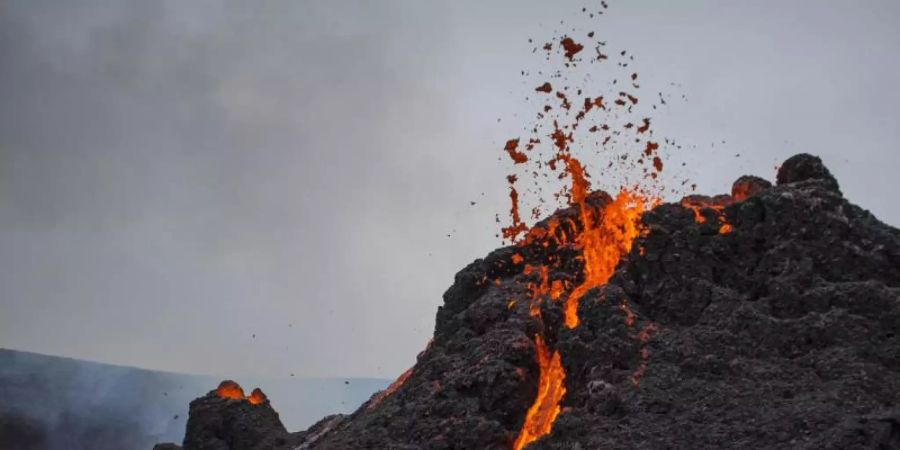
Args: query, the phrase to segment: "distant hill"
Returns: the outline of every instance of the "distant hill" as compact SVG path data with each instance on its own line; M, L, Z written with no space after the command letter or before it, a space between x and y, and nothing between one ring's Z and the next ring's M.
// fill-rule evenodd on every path
M70 450L149 449L158 441L180 442L184 434L189 401L215 388L222 378L154 371L16 351L0 349L0 445L3 450L62 449ZM326 414L351 412L374 393L386 387L391 380L350 378L309 379L287 378L283 379L239 378L239 382L248 387L259 386L275 400L283 422L290 430L302 430Z

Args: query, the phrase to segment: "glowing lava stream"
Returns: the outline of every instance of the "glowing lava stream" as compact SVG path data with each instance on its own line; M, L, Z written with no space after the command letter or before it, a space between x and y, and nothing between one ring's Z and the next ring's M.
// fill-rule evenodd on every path
M605 284L612 275L621 257L630 252L634 239L640 235L640 217L647 205L645 198L638 194L622 190L613 202L605 206L599 216L599 223L594 223L591 209L585 202L588 189L588 183L584 176L584 171L577 159L568 156L564 157L573 183L571 191L572 202L578 205L583 228L576 238L576 243L582 250L584 281L570 293L564 306L565 325L570 329L579 325L578 308L580 299L587 291Z
M649 119L638 108L639 98L625 89L639 89L638 74L629 70L630 85L619 83L615 91L605 96L588 96L585 88L570 82L568 69L587 64L600 64L609 57L601 50L606 42L596 40L596 56L581 53L586 47L567 36L560 36L558 43L564 54L564 70L558 71L552 85L545 80L534 89L536 96L547 100L536 116L538 121L531 129L529 138L519 137L508 140L504 148L515 166L528 165L538 187L534 193L540 204L545 204L539 179L551 175L560 180L568 177L572 184L552 194L557 201L567 195L568 205L577 208L577 216L571 220L566 214L564 224L552 216L545 227L527 228L519 212L520 192L516 189L517 173L508 175L511 223L502 229L503 238L526 246L535 241L545 249L563 248L578 250L582 269L581 283L573 288L566 280L549 280L550 268L559 269L563 255L554 255L538 266L525 265L524 276L539 275L539 282L527 282L532 295L529 314L542 322L540 304L544 301L561 301L565 327L571 329L579 325L578 307L581 299L587 292L608 282L621 258L630 252L634 241L641 233L640 216L646 210L659 202L654 193L661 193L658 176L663 169L663 161L658 153L661 144L654 142ZM536 361L539 369L538 392L512 448L520 450L551 431L554 422L560 412L560 403L566 392L564 383L566 376L559 351L547 345L548 336L542 332L535 336ZM634 154L611 154L606 169L614 167L628 171L642 170L642 180L632 185L628 175L619 183L622 188L613 201L601 206L587 200L591 187L584 166L572 155L572 148L595 149L598 154L616 147L616 152L635 150ZM537 150L547 136L552 154ZM542 47L549 59L554 45L549 41ZM625 68L633 58L621 50L620 55L627 60L618 66ZM542 211L535 206L531 214L536 220ZM632 325L635 318L628 312L625 323ZM590 122L586 127L579 128L590 112ZM597 83L588 76L584 81L587 86ZM524 241L517 240L524 233ZM615 86L618 78L611 81Z
M572 178L571 203L579 206L582 228L574 240L580 249L583 262L584 281L570 293L564 305L565 323L569 329L579 325L578 309L579 301L586 292L607 282L614 272L621 257L631 251L633 240L640 235L640 216L649 204L654 202L635 192L621 191L614 201L604 206L595 219L595 210L586 203L589 185L580 162L566 154L559 156L566 163L567 171ZM537 395L534 402L527 412L523 426L512 450L520 450L530 443L551 431L554 422L560 411L560 403L565 393L565 372L562 366L559 351L550 351L539 334L535 336L536 355L540 371Z
M525 421L512 449L519 450L539 437L549 433L554 422L560 411L559 404L566 391L564 384L565 373L561 365L561 359L558 351L551 352L539 335L535 335L536 354L540 368L540 375L537 395L535 401L527 412Z

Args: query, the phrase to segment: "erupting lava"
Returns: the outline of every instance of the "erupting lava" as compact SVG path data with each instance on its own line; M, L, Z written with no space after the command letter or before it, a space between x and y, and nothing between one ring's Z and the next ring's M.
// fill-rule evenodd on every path
M569 294L564 307L566 327L573 328L579 325L579 318L577 313L579 301L587 291L605 284L613 273L621 257L630 252L634 240L640 233L640 216L646 208L647 200L638 194L622 190L613 202L604 207L600 213L598 223L594 223L593 215L583 198L577 199L583 229L575 239L582 252L584 281ZM573 188L573 194L578 191Z
M250 396L245 396L243 389L239 384L231 380L225 380L220 383L216 390L216 393L218 397L231 400L244 400L253 405L259 405L267 402L267 396L258 387L253 389Z
M579 325L578 309L579 301L588 290L605 284L613 273L622 256L631 251L633 241L640 235L640 216L653 201L648 199L637 192L622 190L613 201L598 209L587 203L589 184L579 161L567 153L561 153L560 157L566 164L566 172L571 176L570 202L578 207L580 227L571 227L575 231L574 244L581 252L584 281L568 294L564 306L565 325L571 329ZM548 348L540 334L535 334L536 359L539 367L539 382L536 398L526 415L524 423L514 445L513 450L520 450L538 438L549 433L560 410L560 403L565 393L565 372L562 366L559 352ZM537 271L540 275L540 284L531 286L532 293L531 316L540 317L539 303L541 294L548 295L552 301L561 298L565 284L558 280L548 281L548 267L543 265L537 268L527 265L525 273ZM523 244L529 242L529 237L553 238L554 234L545 230L532 229ZM551 222L551 229L559 225L555 222ZM627 323L634 320L628 316Z
M567 85L579 66L594 64L608 64L609 57L602 50L606 42L592 41L597 57L581 52L588 46L565 34L542 46L550 61L554 49L564 69L553 73L554 83L541 80L528 86L539 85L529 94L545 100L536 116L538 123L525 129L531 134L524 146L520 146L521 138L510 138L503 147L515 166L529 168L507 176L510 192L510 224L502 229L502 237L525 247L536 243L544 248L572 248L578 251L582 269L582 278L576 287L568 280L549 280L550 268L558 268L560 257L550 258L550 263L534 266L526 264L524 275L538 275L538 281L528 283L531 292L530 315L542 321L540 303L546 301L563 301L564 324L568 329L579 326L578 306L581 299L590 290L606 284L622 257L631 251L633 242L642 233L641 214L659 203L660 192L658 176L664 165L659 153L660 143L654 140L650 118L638 113L639 98L630 89L639 89L638 74L628 69L620 84L611 79L613 90L604 96L586 95L587 87L596 85L595 72L583 73L585 86ZM513 448L519 450L551 431L565 393L565 374L559 352L548 345L545 327L534 339L539 376L537 395L526 416ZM569 180L552 195L558 201L564 198L576 211L576 216L560 220L553 218L544 226L529 228L520 215L520 203L528 193L538 205L530 209L535 219L543 214L542 208L555 206L544 199L543 187L554 180ZM587 168L573 153L594 150L602 163L601 170L616 168L605 184L616 183L618 193L613 200L598 193L601 203L592 200L590 177ZM516 189L521 175L532 176L534 188ZM618 67L626 69L634 59L621 50ZM631 327L636 319L623 303L626 325ZM549 142L550 154L542 153L541 142ZM646 365L647 350L642 348L642 367ZM640 180L628 179L634 173L640 174ZM589 126L579 127L587 120L594 121ZM523 262L517 254L514 263ZM640 101L640 109L649 106ZM724 222L721 232L728 232ZM508 305L516 305L513 298Z
M222 398L234 400L241 400L245 398L244 392L240 385L232 380L226 380L221 382L216 391L218 396Z
M656 203L635 192L622 190L613 201L598 209L588 204L587 199L590 186L579 161L567 153L561 153L560 157L566 164L566 170L572 180L570 191L570 202L578 207L581 228L571 227L575 231L574 244L581 252L584 281L569 293L564 305L565 325L571 329L579 325L578 308L580 298L591 289L605 284L613 273L621 257L631 251L633 241L641 234L640 217L650 203ZM523 426L512 449L518 450L551 431L552 426L560 411L560 403L565 393L565 372L562 366L559 352L549 349L539 333L535 337L536 357L539 368L539 382L537 394L534 402L527 412ZM549 295L551 300L560 299L565 285L558 280L548 281L548 266L543 265L538 268L540 276L540 284L531 286L532 293L531 316L540 317L539 301L542 294ZM528 243L534 237L548 239L555 237L552 229L558 226L558 222L550 222L550 230L532 229L523 244ZM633 316L629 314L625 321L630 327L633 322ZM533 272L535 268L527 265L525 273ZM641 353L645 364L646 353Z
M257 387L252 391L250 396L247 399L250 404L257 405L265 403L267 399L266 395Z

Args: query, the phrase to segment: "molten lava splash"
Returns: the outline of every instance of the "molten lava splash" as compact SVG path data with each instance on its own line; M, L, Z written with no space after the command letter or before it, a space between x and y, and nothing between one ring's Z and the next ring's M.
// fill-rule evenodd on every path
M516 150L519 144L519 139L511 139L506 142L505 149L516 164L520 164L524 163L528 161L527 155Z
M226 380L221 382L216 391L216 395L221 398L240 401L245 400L252 405L259 405L267 402L267 396L258 387L253 389L250 396L245 396L243 389L239 384L231 380Z
M634 59L624 51L606 52L606 42L596 39L592 30L586 43L576 34L560 36L533 50L543 49L547 61L559 61L563 66L551 76L553 84L543 79L525 85L536 86L525 100L534 99L540 103L535 123L524 128L529 135L507 139L504 149L516 172L507 176L510 203L509 223L501 229L504 240L526 247L543 248L549 256L537 265L516 253L510 260L516 265L525 263L523 273L528 279L527 286L530 292L529 315L543 324L541 309L545 301L562 301L564 323L569 328L578 327L578 303L587 292L608 282L621 258L631 251L633 242L641 233L640 217L644 211L657 205L663 192L659 178L664 166L661 142L675 147L674 141L654 137L649 114L658 108L653 99L638 101L638 75L630 66ZM549 329L545 325L542 333L535 336L536 358L540 367L538 395L529 410L514 446L518 450L550 431L565 393L565 373L560 361L560 353L546 345ZM573 249L578 250L583 272L577 287L567 279L553 280L564 254ZM583 70L588 64L610 66L610 54L625 73L613 76L608 85L614 87L611 92L589 92L599 86L596 70ZM578 212L574 217L565 214L549 219L545 225L529 227L520 214L520 201L534 219L561 207L564 200ZM591 196L590 173L604 177L602 182L618 191L614 200L599 207ZM635 323L635 316L624 302L621 307L629 328ZM517 185L520 176L533 178L527 186ZM552 250L565 248L567 252L554 255ZM642 360L646 366L646 348L642 348ZM506 307L511 308L517 303L511 298ZM660 92L659 105L667 104ZM541 70L536 72L543 78L548 72ZM724 223L720 233L731 229ZM551 58L555 50L562 59ZM573 77L583 75L583 84ZM590 168L581 161L591 162Z
M641 234L640 218L650 201L637 193L621 191L613 202L605 206L600 214L598 223L594 223L589 206L585 204L584 199L580 199L581 216L583 230L575 239L582 252L584 281L571 292L564 306L565 323L568 328L573 328L579 325L578 308L580 299L587 291L605 284L612 275L621 257L631 251L633 241Z
M230 380L226 380L221 382L216 391L217 395L221 398L229 399L234 400L242 400L245 398L243 390L239 384Z
M566 391L564 384L565 378L565 373L561 365L561 359L558 351L551 351L545 344L540 335L535 335L536 356L540 369L540 375L536 399L526 414L525 422L513 446L513 450L520 450L538 438L550 432L552 425L561 410L559 404Z
M572 178L571 202L579 207L580 232L573 222L568 229L575 231L574 243L581 251L584 268L584 281L570 293L564 306L565 322L569 328L577 327L579 320L577 313L579 300L588 290L606 283L622 256L630 252L634 239L640 235L640 216L651 201L636 192L623 191L611 202L598 211L586 202L589 187L579 161L566 154L563 159ZM560 411L560 403L565 393L565 372L562 366L559 352L549 349L540 335L535 335L536 358L539 364L539 380L538 393L533 404L527 412L523 426L513 448L517 450L551 431L553 423ZM527 264L523 272L527 275L536 274L539 282L529 282L528 287L531 292L530 316L541 318L540 300L548 295L553 300L560 298L569 286L559 280L549 281L547 265L533 266ZM531 244L539 242L546 247L552 239L558 244L565 243L568 238L561 227L559 237L556 233L559 221L550 221L546 229L535 227L526 235L526 243Z
M519 211L518 191L515 189L514 184L516 181L516 177L513 175L506 177L510 185L510 194L511 206L510 213L513 222L510 226L503 228L502 232L504 238L515 240L519 235L527 230L527 226L522 222Z

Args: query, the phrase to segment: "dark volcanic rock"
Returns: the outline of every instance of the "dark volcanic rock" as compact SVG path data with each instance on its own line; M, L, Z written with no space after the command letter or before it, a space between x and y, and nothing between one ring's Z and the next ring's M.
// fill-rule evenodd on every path
M719 448L900 449L900 232L843 199L835 180L817 157L799 154L782 164L776 187L757 177L743 177L735 183L734 195L692 199L718 208L731 229L722 232L710 210L704 223L695 222L694 212L677 204L664 204L642 216L647 229L606 285L588 292L580 301L581 326L570 330L562 326L561 302L544 301L540 320L528 311L528 282L537 283L541 274L524 268L555 261L546 277L578 285L582 278L577 248L535 245L501 248L458 272L437 315L434 339L408 374L385 394L376 396L350 416L329 417L305 432L287 435L270 413L208 396L193 402L185 448L382 449L510 449L536 393L539 370L535 357L534 335L541 334L550 347L560 352L566 373L566 394L552 433L533 443L528 449ZM577 230L577 209L557 211L561 234ZM596 192L591 201L603 206L610 198Z
M221 398L214 390L191 402L184 445L185 450L256 450L280 448L288 444L288 434L277 414L267 401L257 405L252 404L244 399L233 399Z
M743 201L750 197L761 193L771 188L772 185L769 181L759 177L750 175L745 175L737 179L732 185L731 196L734 201Z
M689 212L674 205L664 205L643 216L650 233L637 241L638 252L622 263L610 284L582 300L583 326L559 335L571 387L563 404L570 408L556 420L552 435L535 445L534 449L607 448L900 448L900 233L842 198L826 168L809 169L813 157L794 157L782 167L783 183L725 208L725 216L734 229L728 234L702 233ZM634 329L655 325L646 345L648 364L638 387L626 378L642 358L628 347L628 330L615 320L617 302L627 302L638 318ZM620 407L611 409L589 389L592 383L606 383L623 398Z
M802 153L791 157L782 164L778 171L776 179L779 185L808 181L818 182L824 187L835 191L839 191L839 186L837 181L823 164L820 158L809 154Z
M180 446L173 443L162 443L160 444L156 444L153 448L153 450L181 450L184 448Z

